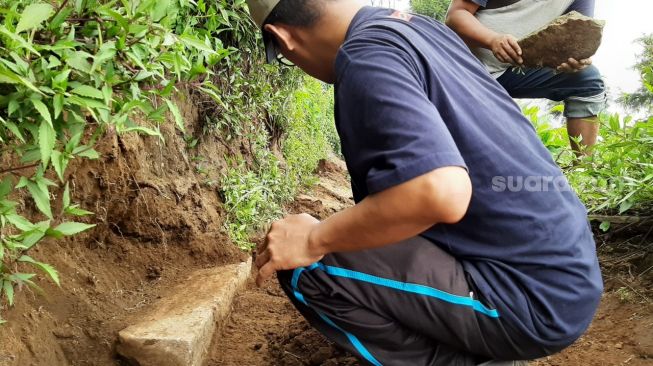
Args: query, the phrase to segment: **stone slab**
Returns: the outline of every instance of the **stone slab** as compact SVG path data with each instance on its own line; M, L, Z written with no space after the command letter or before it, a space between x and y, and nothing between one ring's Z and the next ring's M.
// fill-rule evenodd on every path
M130 326L120 332L117 347L117 352L136 365L145 366L199 366L203 365L214 335L229 315L234 297L239 290L243 288L250 274L252 262L251 258L246 262L197 271L170 290L170 292L148 310L139 323Z
M602 34L605 22L584 16L577 12L573 11L558 18L547 26L529 35L518 41L523 53L524 67L546 67L555 68L571 58L578 60L590 58L597 52L602 40Z

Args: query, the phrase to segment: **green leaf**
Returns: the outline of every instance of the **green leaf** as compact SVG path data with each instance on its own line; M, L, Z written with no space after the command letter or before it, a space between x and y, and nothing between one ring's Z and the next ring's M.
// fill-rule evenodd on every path
M10 176L6 176L0 183L0 200L7 196L12 190L13 186L12 182L12 178Z
M44 231L38 230L34 230L26 234L22 241L22 244L24 248L24 250L28 250L29 249L41 240L45 235Z
M0 83L11 84L21 84L38 93L44 94L30 82L22 77L14 73L10 70L0 65Z
M64 103L64 96L61 94L56 94L53 99L54 113L54 119L58 118L61 113L63 109Z
M60 287L60 280L58 272L54 269L51 265L39 262L30 257L26 255L23 255L17 260L18 262L29 263L33 265L44 272Z
M36 3L38 4L33 4L26 7L21 15L20 20L17 26L16 31L18 33L38 27L40 24L49 18L54 9L50 4L44 3Z
M15 214L5 215L5 217L9 223L10 222L13 225L20 230L25 232L30 231L34 229L34 225L29 221L23 217L19 215Z
M77 154L76 155L81 157L85 157L89 159L94 160L99 159L100 156L98 152L95 150L91 148L86 147L84 150Z
M75 216L81 216L94 215L94 213L89 211L88 211L78 208L78 205L73 205L67 208L63 211L67 214Z
M49 218L51 219L53 218L50 204L50 200L49 193L46 187L43 187L31 181L27 183L27 187L31 194L36 204L38 209Z
M72 90L71 93L79 95L84 97L88 97L96 99L104 99L104 97L103 93L99 90L95 88L86 85L82 85Z
M187 46L193 48L195 48L199 50L208 52L212 53L216 53L215 52L212 47L209 46L204 42L192 35L186 34L178 36L181 41Z
M57 226L54 230L55 230L66 236L74 235L87 230L96 226L96 225L87 224L76 222L66 222Z
M116 55L116 46L114 41L110 41L103 44L102 45L95 56L91 71L95 71L99 67L103 65L107 61L113 59Z
M154 130L146 127L138 126L134 126L136 127L130 127L123 130L123 132L136 132L143 133L150 136L155 136L162 137L160 133L160 132Z
M185 132L185 130L184 121L178 108L173 102L165 98L165 101L175 120L175 122L178 128L183 132Z
M3 281L2 282L2 290L3 290L8 302L9 306L13 306L14 298L14 293L13 284L9 281L5 280Z
M67 182L63 193L62 202L64 210L68 208L69 207L71 202L70 200L70 196L69 183Z
M25 143L25 140L17 125L10 121L5 121L4 123L7 128L8 129L23 143Z
M66 169L68 162L68 158L63 154L57 150L53 150L51 158L53 167L54 167L55 171L61 182L64 182L64 173Z
M6 36L12 40L16 42L22 47L26 49L35 54L40 56L40 53L33 48L31 43L27 41L23 38L17 34L14 33L8 30L4 25L0 25L0 33Z
M90 73L92 68L91 64L87 60L90 55L84 52L79 52L71 55L66 59L66 64L72 68L76 70L81 71L85 73Z
M52 153L54 149L56 142L56 134L52 126L45 121L42 121L39 130L39 145L41 156L41 160L44 167L47 167Z
M51 116L49 111L47 107L42 101L35 99L31 99L31 101L35 108L42 117L48 124L53 129L53 125Z
M611 227L611 223L608 221L603 221L600 225L600 230L604 231L602 232L607 232L610 228Z

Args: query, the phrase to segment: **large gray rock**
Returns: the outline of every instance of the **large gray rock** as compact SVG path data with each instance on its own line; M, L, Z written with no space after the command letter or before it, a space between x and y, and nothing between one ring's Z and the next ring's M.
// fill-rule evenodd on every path
M584 16L577 12L573 11L558 18L547 26L518 41L523 53L524 66L531 67L548 67L555 68L571 58L578 60L590 58L595 54L601 44L603 28L606 22Z
M140 323L131 326L119 332L117 352L139 366L199 366L203 364L213 337L216 332L228 316L234 296L245 284L251 270L251 258L248 262L197 271L173 289L149 310Z

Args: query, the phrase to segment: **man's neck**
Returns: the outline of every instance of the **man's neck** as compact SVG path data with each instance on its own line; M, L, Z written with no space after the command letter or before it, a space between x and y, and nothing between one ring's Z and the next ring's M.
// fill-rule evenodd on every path
M329 65L335 66L335 60L339 50L344 42L351 23L356 15L366 4L360 0L347 0L343 1L325 1L322 18L319 21L311 30L314 45L316 50Z

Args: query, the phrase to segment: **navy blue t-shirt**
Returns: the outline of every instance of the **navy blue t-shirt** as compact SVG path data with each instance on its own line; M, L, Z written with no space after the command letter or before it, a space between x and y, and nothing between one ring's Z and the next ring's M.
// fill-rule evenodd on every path
M602 283L593 237L586 218L586 210L537 136L533 127L503 88L490 76L457 35L445 26L428 18L366 6L356 15L336 59L336 122L356 201L441 167L458 166L468 169L473 187L472 199L467 213L461 222L451 225L437 225L421 234L459 259L491 306L528 336L546 345L558 346L576 338L588 327L600 298Z
M575 0L565 12L566 13L573 11L576 11L586 16L593 17L594 15L595 4L595 0ZM519 2L514 0L469 0L482 7L489 8L498 8Z

